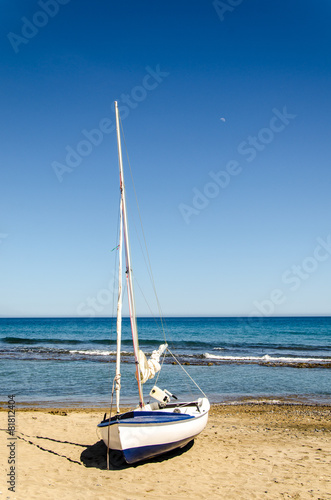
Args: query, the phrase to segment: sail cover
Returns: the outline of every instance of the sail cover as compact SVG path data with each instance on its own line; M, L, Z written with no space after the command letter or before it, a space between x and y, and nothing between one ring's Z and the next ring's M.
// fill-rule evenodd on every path
M140 350L138 355L139 365L139 370L141 382L144 384L147 380L152 379L155 375L161 368L159 361L161 356L166 349L168 345L166 344L161 344L158 350L153 350L152 354L147 361L145 354Z

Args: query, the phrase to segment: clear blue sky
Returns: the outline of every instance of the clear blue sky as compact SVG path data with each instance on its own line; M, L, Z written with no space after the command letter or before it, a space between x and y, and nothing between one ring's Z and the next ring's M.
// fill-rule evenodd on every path
M111 277L114 269L118 206L118 167L112 103L116 98L121 106L125 134L159 298L165 315L254 315L331 314L330 290L331 276L330 115L331 93L331 6L329 0L267 2L263 0L158 2L63 0L3 0L2 5L0 51L1 55L0 244L0 316L81 316L113 314ZM130 218L134 271L139 285L150 295L133 224ZM137 289L137 310L140 315L150 314ZM134 207L131 188L127 192Z

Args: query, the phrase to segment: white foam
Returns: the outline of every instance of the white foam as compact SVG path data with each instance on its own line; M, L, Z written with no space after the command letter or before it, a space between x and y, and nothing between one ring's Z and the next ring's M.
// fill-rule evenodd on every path
M331 358L314 358L280 357L274 357L267 354L263 356L224 356L205 353L204 356L207 359L215 359L227 361L261 361L272 362L301 363L318 362L320 363L331 362Z
M69 352L72 354L92 355L95 356L102 356L115 355L116 353L116 351L96 350L70 350ZM128 355L132 353L126 351L122 351L121 354L126 354Z
M72 354L92 355L97 355L104 356L114 354L116 353L114 351L94 350L70 350L69 352Z

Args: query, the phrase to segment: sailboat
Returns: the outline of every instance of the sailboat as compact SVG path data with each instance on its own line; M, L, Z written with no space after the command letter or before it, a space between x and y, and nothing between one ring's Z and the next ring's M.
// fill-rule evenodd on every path
M145 403L143 392L143 384L161 370L160 358L168 353L175 357L166 343L155 349L148 360L143 352L139 348L132 269L128 228L126 194L124 179L121 142L120 120L117 101L115 106L120 186L120 216L118 253L118 286L116 370L113 386L116 396L116 414L104 417L97 427L98 432L107 447L107 464L109 468L109 456L116 457L117 464L119 456L124 461L129 464L148 459L184 446L196 437L206 427L210 405L207 397L195 382L196 387L201 391L202 396L190 401L181 401L167 389L161 389L155 385L151 390L149 395L154 401ZM123 234L125 251L125 272L128 296L128 301L136 374L136 380L139 403L135 409L122 413L120 412L121 348L122 300L122 258ZM193 380L183 367L185 373Z

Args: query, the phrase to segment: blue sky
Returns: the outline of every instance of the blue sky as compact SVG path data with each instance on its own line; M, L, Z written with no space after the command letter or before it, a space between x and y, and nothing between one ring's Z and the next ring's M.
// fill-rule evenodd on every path
M107 316L113 313L113 287L116 253L110 250L117 244L118 172L113 100L118 99L158 295L164 315L329 315L331 271L330 122L331 85L330 32L331 5L327 0L266 2L262 0L157 2L62 0L4 0L0 25L2 146L0 152L0 316ZM138 315L151 313L140 293L141 286L152 310L156 311L133 223L130 217ZM126 170L130 207L134 208L134 198Z

